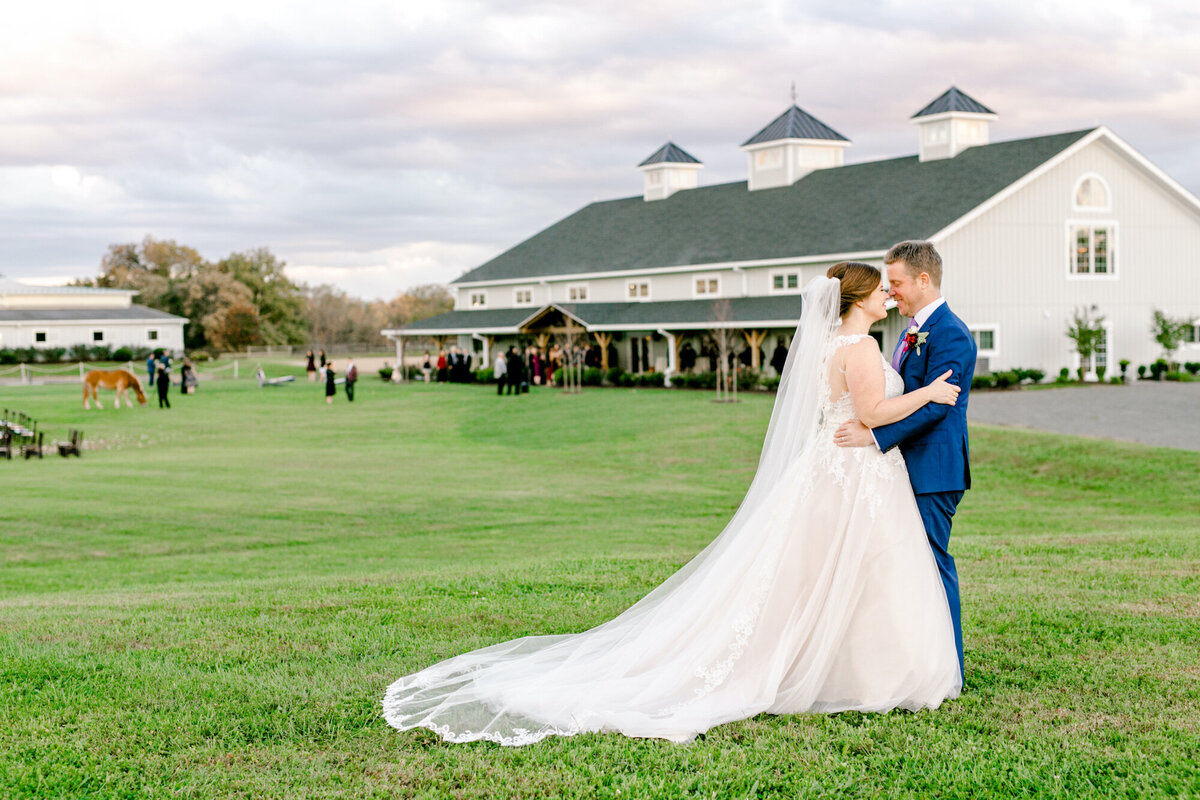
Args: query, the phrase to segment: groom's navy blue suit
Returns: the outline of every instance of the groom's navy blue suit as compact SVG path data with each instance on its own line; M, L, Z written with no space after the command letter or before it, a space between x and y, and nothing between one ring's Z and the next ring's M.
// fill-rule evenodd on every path
M919 510L943 581L954 627L960 670L964 664L958 579L954 560L948 551L952 517L965 491L970 488L969 449L966 419L969 391L976 361L977 347L967 326L944 304L934 311L920 330L929 334L919 348L911 347L904 355L899 370L907 393L929 384L948 370L954 370L949 382L961 387L961 392L954 406L930 403L903 420L873 429L875 440L883 452L898 445L904 457Z

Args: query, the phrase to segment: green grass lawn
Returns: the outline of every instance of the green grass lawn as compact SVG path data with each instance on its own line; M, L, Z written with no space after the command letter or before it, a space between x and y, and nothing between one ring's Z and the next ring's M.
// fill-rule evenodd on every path
M577 631L609 619L661 581L721 530L751 478L772 398L751 394L735 407L712 404L708 394L595 389L571 398L549 390L500 399L487 387L388 385L364 375L356 404L324 405L320 387L305 382L261 391L250 380L206 382L195 397L173 396L173 410L82 411L77 386L0 387L0 405L24 409L59 439L78 425L97 448L73 459L0 463L0 796L5 797L952 797L1200 796L1200 454L983 427L973 429L975 482L958 514L952 546L962 576L968 693L934 712L757 718L719 727L689 746L593 734L510 750L487 744L447 745L428 732L397 733L379 718L382 693L391 680L458 652L521 635Z

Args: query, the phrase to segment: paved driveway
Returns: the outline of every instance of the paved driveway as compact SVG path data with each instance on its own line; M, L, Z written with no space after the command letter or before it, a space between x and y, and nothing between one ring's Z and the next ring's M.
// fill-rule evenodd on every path
M1068 434L1124 440L1159 446L1200 451L1200 383L1184 383L1139 381L1129 384L1018 391L980 391L971 395L967 418L972 422L1025 427Z

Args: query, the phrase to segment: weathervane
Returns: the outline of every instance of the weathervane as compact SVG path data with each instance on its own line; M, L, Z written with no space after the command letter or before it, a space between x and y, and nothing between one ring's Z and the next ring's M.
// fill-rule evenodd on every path
M797 102L796 85L794 80L792 80L790 90L791 101L794 106Z

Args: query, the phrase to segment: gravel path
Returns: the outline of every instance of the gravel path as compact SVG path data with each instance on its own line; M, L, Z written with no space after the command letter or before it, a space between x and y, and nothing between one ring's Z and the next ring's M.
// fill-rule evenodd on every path
M1140 381L1127 385L1111 385L1018 391L981 391L970 395L968 417L971 422L1023 427L1069 434L1132 441L1158 446L1200 451L1200 383L1181 383Z

